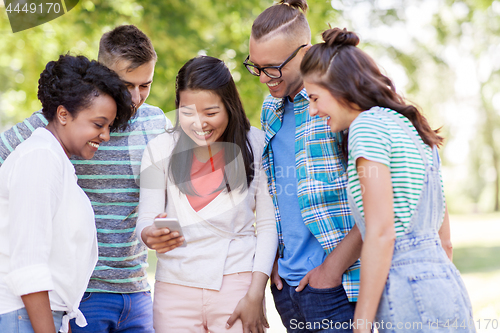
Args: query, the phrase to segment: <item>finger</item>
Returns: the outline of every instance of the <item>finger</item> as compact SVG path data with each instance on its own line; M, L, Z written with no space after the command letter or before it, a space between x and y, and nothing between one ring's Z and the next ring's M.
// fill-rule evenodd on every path
M308 283L309 279L309 275L307 274L300 282L296 289L294 290L297 292L299 292L303 290Z
M170 229L166 227L164 228L156 228L156 226L152 233L153 236L158 237L165 235L170 234Z
M270 327L266 316L265 315L264 313L263 315L263 326L267 328L268 328Z
M158 214L155 218L163 218L167 217L167 215L165 212L163 213Z
M278 274L277 274L273 276L273 281L275 285L278 290L282 290L283 286L282 280L281 279Z
M172 249L178 247L182 245L184 241L184 237L178 237L174 239L172 239L159 243L154 246L154 249L159 250L157 249L167 248L167 247Z
M239 315L234 312L233 312L230 317L227 321L226 325L226 329L228 329L232 327L239 316Z
M155 250L159 253L165 253L174 249L180 246L182 243L179 244L171 245L163 247L161 247Z

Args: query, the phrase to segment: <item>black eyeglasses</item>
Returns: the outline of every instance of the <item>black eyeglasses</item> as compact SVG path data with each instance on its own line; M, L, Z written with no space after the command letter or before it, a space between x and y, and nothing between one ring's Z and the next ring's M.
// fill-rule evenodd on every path
M248 55L246 59L243 63L247 69L252 75L256 76L260 76L263 71L269 78L276 79L281 78L282 74L281 69L296 56L300 49L308 45L305 44L298 47L281 65L277 66L273 66L259 67L255 65L248 63L249 57Z

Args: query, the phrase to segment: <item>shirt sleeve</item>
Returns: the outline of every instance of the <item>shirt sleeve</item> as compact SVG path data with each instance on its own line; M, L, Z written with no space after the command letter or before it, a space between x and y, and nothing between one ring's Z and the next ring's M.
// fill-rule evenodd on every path
M49 259L52 247L53 219L59 206L60 196L64 194L63 179L63 165L59 157L49 149L38 149L27 153L18 159L10 177L8 186L9 192L9 237L10 267L9 272L5 278L5 282L14 294L18 296L36 292L54 289L54 285L49 267Z
M368 113L361 113L350 126L349 131L348 147L349 151L349 158L355 162L358 158L364 158L368 160L380 163L385 165L390 166L391 148L391 136L386 122L379 117Z
M37 111L28 118L22 122L15 125L11 128L0 134L0 167L11 152L12 153L17 146L31 136L35 129L41 127L45 127L48 123L41 111Z
M140 185L139 214L136 229L136 233L139 241L145 245L141 236L142 230L148 226L153 224L155 216L165 211L166 193L165 172L163 166L165 163L161 159L161 145L157 145L158 141L154 138L147 146L144 152L141 164Z
M261 160L262 151L264 146L264 135L260 131L261 136L256 139L257 143L254 147L258 145L258 149L254 149L258 163L255 163L255 175L254 179L256 187L256 225L257 237L253 271L259 271L270 276L276 255L278 242L274 206L273 202L268 190L267 177L262 165Z

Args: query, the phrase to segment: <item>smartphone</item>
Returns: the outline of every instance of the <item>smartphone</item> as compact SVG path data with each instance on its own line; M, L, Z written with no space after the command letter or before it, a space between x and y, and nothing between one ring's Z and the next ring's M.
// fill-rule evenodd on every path
M157 229L158 228L167 228L172 232L177 231L181 237L183 234L182 229L179 222L177 218L171 218L165 217L167 218L155 218L154 223ZM184 242L179 246L183 247L187 246L187 242L184 238Z

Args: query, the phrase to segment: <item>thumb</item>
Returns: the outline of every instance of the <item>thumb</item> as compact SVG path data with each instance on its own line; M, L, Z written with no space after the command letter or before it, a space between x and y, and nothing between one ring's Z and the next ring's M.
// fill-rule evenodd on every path
M275 278L274 276L274 283L276 287L278 290L282 290L283 288L283 284L281 279L279 275L276 274Z
M230 329L234 324L237 319L238 319L239 315L234 312L233 312L228 320L226 324L226 329Z
M303 290L308 283L309 278L309 274L307 274L300 282L296 289L294 290L297 292L299 292Z

